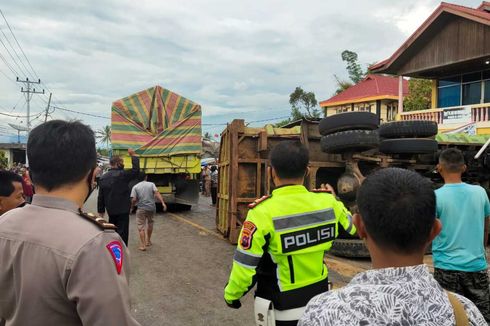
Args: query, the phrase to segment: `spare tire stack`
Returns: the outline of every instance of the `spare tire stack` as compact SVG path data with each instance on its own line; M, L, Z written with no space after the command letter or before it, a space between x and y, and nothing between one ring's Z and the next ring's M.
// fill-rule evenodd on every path
M432 137L436 135L438 131L438 127L437 122L421 120L415 120L411 121L398 121L386 123L381 125L378 130L380 138L382 139L379 146L379 152L386 154L428 154L436 152L438 149L438 145L437 141L428 137Z
M376 129L378 128L378 118L375 114L368 112L346 112L327 117L321 120L319 126L319 131L322 136L321 141L321 150L327 153L338 154L346 152L360 152L379 147L379 137Z

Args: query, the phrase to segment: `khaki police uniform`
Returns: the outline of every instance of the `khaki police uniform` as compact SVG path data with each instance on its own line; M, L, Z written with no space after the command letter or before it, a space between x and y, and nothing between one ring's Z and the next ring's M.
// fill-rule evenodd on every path
M340 226L350 234L355 234L356 230L350 214L343 204L330 194L325 192L316 193L310 192L302 185L282 186L274 190L271 197L263 197L251 205L241 231L228 284L224 291L225 302L232 305L250 290L257 282L256 299L256 325L296 325L309 300L314 296L328 290L328 271L324 261L324 253L331 248L332 242L338 235ZM267 323L267 314L268 300L276 322ZM266 312L257 313L258 299L266 303Z
M87 215L81 214L75 203L58 197L35 195L32 204L20 209L14 209L0 217L0 319L6 319L6 325L61 325L65 326L78 325L102 326L119 325L140 325L131 315L128 282L128 256L126 248L111 224L96 221Z

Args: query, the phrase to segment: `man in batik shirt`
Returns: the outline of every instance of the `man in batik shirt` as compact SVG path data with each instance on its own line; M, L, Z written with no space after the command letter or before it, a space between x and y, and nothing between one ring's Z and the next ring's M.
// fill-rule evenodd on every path
M473 303L464 297L445 291L431 275L427 266L423 264L423 258L426 248L441 230L441 222L435 218L436 204L435 194L429 181L414 172L396 168L387 168L376 172L367 178L359 190L357 201L360 214L354 215L354 222L359 236L364 240L371 255L373 270L357 274L346 287L318 295L310 301L298 325L302 326L325 325L439 325L443 326L456 325L456 319L463 324L476 325L487 325L482 315Z

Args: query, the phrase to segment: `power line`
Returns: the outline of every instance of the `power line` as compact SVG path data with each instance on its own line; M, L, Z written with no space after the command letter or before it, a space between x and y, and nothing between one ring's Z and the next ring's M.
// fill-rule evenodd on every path
M10 41L7 36L4 32L2 28L0 28L1 33L3 34L6 40L10 46L13 50L17 58L18 58L22 65L25 69L25 71L28 71L28 69L25 65L23 61L20 57L18 53L15 49L10 42Z
M16 70L8 63L4 56L0 53L0 57L2 60L6 65L12 72L13 74L17 76L21 74L18 74Z
M108 119L112 119L106 116L104 116L88 113L82 112L69 109L58 107L60 106L50 106L53 108L59 110L70 112L83 115L99 118Z
M32 66L30 62L22 48L11 28L2 10L0 8L0 13L4 19L6 23L6 24L10 31L16 43L27 61L28 64L32 70L36 78L40 79L36 72Z
M12 60L19 69L24 75L26 77L28 77L28 73L27 75L25 72L11 53L5 44L0 37L0 42L6 50L9 55L10 56ZM3 29L2 32L3 34Z
M10 81L13 82L15 82L15 80L9 77L6 73L1 70L0 69L0 73L4 76Z
M27 115L25 116L9 114L9 113L0 112L0 115L6 116L14 118L25 118L29 117ZM30 116L33 116L38 117L44 113L44 111L42 111L36 114Z

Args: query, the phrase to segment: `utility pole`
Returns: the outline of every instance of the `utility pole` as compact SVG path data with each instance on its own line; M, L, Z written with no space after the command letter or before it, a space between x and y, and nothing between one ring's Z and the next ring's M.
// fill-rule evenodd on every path
M21 87L21 93L25 93L27 106L27 138L28 138L30 131L31 126L30 121L30 100L32 99L32 95L35 94L44 94L44 88L41 93L41 91L36 91L35 88L31 88L31 84L40 84L41 82L39 78L38 81L31 81L27 78L24 80L20 80L18 76L16 79L17 82L22 83L27 87L24 91L24 87ZM27 149L26 151L26 164L28 167Z
M48 112L49 114L50 105L52 94L51 92L49 98L45 113L45 117L44 122L47 122Z

